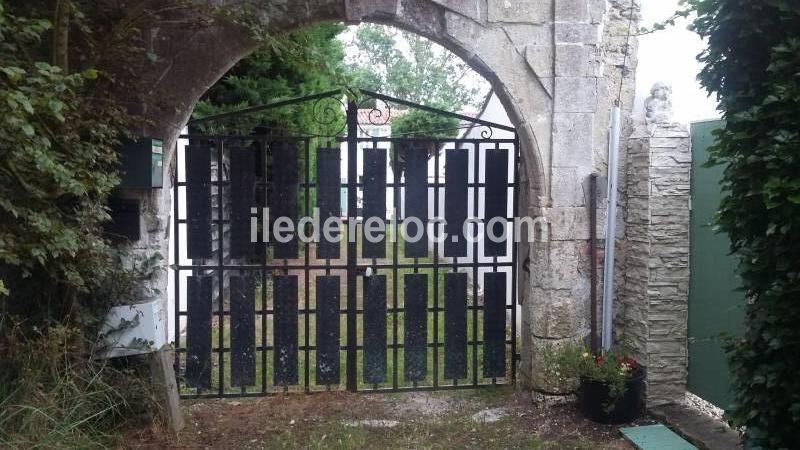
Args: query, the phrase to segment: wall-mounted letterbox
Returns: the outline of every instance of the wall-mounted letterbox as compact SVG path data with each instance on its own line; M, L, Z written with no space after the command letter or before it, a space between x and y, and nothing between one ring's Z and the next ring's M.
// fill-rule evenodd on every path
M120 157L122 176L122 181L119 187L129 189L142 189L161 188L163 184L163 144L161 140L152 138L140 138L136 141L124 144L120 152Z

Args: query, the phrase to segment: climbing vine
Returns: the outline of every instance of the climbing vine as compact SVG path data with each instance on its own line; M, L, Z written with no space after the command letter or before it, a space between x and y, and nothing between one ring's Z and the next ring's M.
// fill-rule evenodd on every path
M743 337L728 345L736 395L731 415L738 425L745 425L750 448L794 448L797 443L797 425L800 421L800 321L800 241L796 234L800 229L800 75L800 4L795 0L691 0L683 2L696 16L691 27L708 40L708 47L698 58L705 65L699 77L703 86L718 97L725 122L724 127L716 132L716 144L712 147L710 164L726 164L722 186L724 194L716 220L717 227L730 236L732 250L740 259L739 271L748 300L746 307L746 329Z

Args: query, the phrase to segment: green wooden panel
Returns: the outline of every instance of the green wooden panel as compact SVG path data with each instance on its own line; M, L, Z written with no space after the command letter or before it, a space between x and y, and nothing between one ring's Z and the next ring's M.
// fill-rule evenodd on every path
M721 121L694 122L691 126L692 149L691 214L691 273L689 307L689 364L688 383L689 391L726 410L733 400L727 360L721 344L721 335L737 336L742 333L745 300L743 293L737 290L741 282L736 274L736 259L729 254L729 240L727 235L714 232L710 225L713 215L717 211L721 197L720 182L724 168L720 166L708 168L702 166L708 159L708 147L714 143L712 131L723 126Z

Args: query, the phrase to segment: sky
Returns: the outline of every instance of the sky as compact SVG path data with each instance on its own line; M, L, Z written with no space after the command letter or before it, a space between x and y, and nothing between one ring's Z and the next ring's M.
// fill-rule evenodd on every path
M639 37L638 64L636 75L636 98L634 108L634 117L643 117L643 104L649 93L650 88L656 81L665 81L673 86L673 105L676 121L683 123L718 118L719 114L716 110L717 103L714 97L708 97L696 78L702 66L695 58L705 47L703 40L695 33L686 29L690 21L684 20L665 30ZM654 23L668 19L674 11L678 10L678 0L642 0L642 19L641 26L649 27Z

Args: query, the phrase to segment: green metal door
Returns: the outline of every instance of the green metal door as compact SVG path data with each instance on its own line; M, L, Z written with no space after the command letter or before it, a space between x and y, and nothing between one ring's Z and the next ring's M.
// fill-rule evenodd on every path
M729 240L727 235L715 232L710 225L713 216L718 208L721 197L720 182L724 168L720 166L708 168L702 166L708 159L708 147L715 142L711 132L724 124L720 121L706 121L691 124L692 154L691 205L691 248L690 259L691 271L689 309L689 360L688 383L689 391L726 410L733 400L727 359L722 348L721 336L740 336L743 327L744 295L739 291L740 281L735 273L736 259L729 254Z

